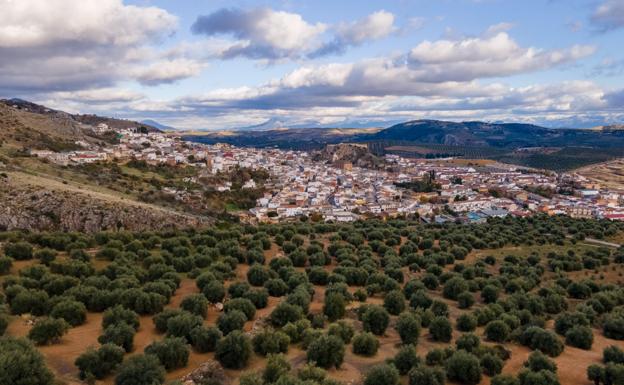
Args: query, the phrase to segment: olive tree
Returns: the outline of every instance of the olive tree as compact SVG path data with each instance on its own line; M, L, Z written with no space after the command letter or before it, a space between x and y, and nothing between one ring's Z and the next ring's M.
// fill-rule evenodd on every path
M376 335L383 335L389 323L390 318L388 312L382 307L375 305L369 305L366 309L362 315L362 319L363 325L365 331L369 331Z
M379 342L375 336L371 333L367 332L363 332L356 335L353 339L353 353L365 356L373 356L376 354L379 347Z
M165 370L155 355L136 355L131 357L125 362L121 366L115 380L115 385L162 385L165 381Z
M318 366L326 369L333 367L340 368L343 362L345 350L343 341L339 337L333 336L321 335L320 337L313 340L307 347L307 362L313 362Z
M477 384L481 381L482 371L479 360L476 356L463 350L458 350L452 354L446 362L445 366L448 379L452 381L456 381L465 384Z
M72 300L65 300L58 303L51 309L50 316L54 318L64 319L66 322L72 326L77 326L83 324L86 320L86 315L87 311L85 305L80 302Z
M401 375L405 375L414 367L420 364L420 360L417 354L416 350L413 345L406 345L401 347L395 356L392 361L395 366Z
M216 346L215 357L224 367L231 369L240 369L246 366L252 352L252 347L249 339L243 332L236 330L230 333L219 341Z
M452 327L450 321L445 317L440 316L434 318L431 322L429 326L429 331L434 341L446 342L450 342L452 337Z
M184 338L174 337L169 337L159 341L153 342L145 348L145 354L156 356L160 362L165 368L168 371L178 368L184 367L187 365L189 356L189 351L187 343Z
M38 345L42 345L57 341L69 330L69 325L64 319L49 318L45 318L37 321L28 334L28 338Z
M290 342L289 336L283 332L266 329L252 337L252 343L254 351L258 354L265 356L269 354L286 353Z
M395 325L395 328L399 334L400 337L403 344L415 344L418 340L421 330L421 325L420 320L417 316L409 312L405 312L400 314Z
M123 348L113 344L104 344L98 349L90 348L75 360L75 364L79 371L80 378L84 380L90 376L92 376L97 379L102 379L112 372L114 370L122 363L124 354L125 352Z
M190 338L191 344L196 351L200 353L205 353L214 351L218 342L222 337L222 333L217 327L211 327L199 326L191 330L190 334Z
M31 342L24 338L17 339L10 337L0 337L0 384L15 384L52 385L54 382L54 378L51 372L46 366L43 355L33 346Z
M385 295L384 300L384 307L390 314L395 315L399 314L405 310L405 297L403 293L399 290L392 290Z
M193 294L186 297L182 300L180 304L180 308L191 313L205 318L207 314L208 306L208 301L204 295L198 294Z
M364 381L364 385L397 385L399 382L399 375L398 371L394 366L386 364L380 364L375 366L374 366L366 373Z
M339 293L332 292L326 295L324 300L323 313L326 315L330 322L333 322L344 317L345 313L346 302L344 296Z

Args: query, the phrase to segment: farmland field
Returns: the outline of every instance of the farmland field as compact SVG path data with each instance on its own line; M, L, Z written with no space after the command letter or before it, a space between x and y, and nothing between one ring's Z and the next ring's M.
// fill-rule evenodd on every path
M209 363L213 369L205 384L369 384L378 373L414 385L424 378L452 383L480 384L499 383L509 375L520 378L558 378L558 384L589 385L587 369L610 374L624 364L603 356L603 349L616 352L624 348L623 314L624 249L606 248L583 240L587 237L616 241L624 238L624 225L606 221L578 220L562 217L538 217L527 219L497 219L481 225L425 225L413 220L367 221L341 225L305 222L277 225L243 226L225 223L203 230L150 233L109 232L94 234L68 233L0 233L3 304L0 319L8 322L3 341L33 340L26 344L42 354L44 365L33 372L50 370L58 384L124 384L129 372L150 377L140 384L172 384ZM106 350L119 353L108 367L97 353ZM59 331L49 325L71 323ZM457 371L463 365L469 365L472 370Z

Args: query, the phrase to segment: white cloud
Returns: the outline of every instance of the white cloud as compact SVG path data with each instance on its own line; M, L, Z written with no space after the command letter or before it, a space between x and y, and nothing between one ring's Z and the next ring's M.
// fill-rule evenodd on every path
M140 83L144 85L151 86L167 83L172 83L182 79L197 76L201 71L204 66L200 63L192 60L184 59L176 59L172 60L158 61L147 66L135 69L133 72L133 77Z
M127 89L115 88L100 88L98 89L90 89L71 92L63 91L59 92L55 92L49 95L49 97L72 101L87 103L109 103L122 102L124 103L137 101L143 99L145 96L141 93Z
M597 28L603 31L606 31L624 27L624 2L621 0L606 0L598 6L592 16L591 20Z
M234 38L227 47L223 47L217 57L224 58L243 57L266 60L295 59L343 53L348 47L359 45L386 37L399 29L394 25L395 17L392 13L382 10L373 13L360 20L340 23L332 26L322 23L309 23L299 14L263 8L246 10L235 8L218 10L208 15L198 17L191 29L193 33L213 38L222 35L230 36Z
M302 53L314 48L318 43L318 38L328 27L322 23L311 24L307 22L298 14L264 8L245 10L232 8L234 9L222 9L208 15L198 17L192 27L193 33L209 36L224 35L230 35L238 39L231 47L223 52L223 57L243 56L258 59L274 59L299 57Z
M500 32L488 37L479 37L456 40L441 40L433 42L426 41L413 48L408 56L415 75L423 80L431 81L448 80L463 81L487 77L497 77L530 72L549 68L581 59L594 53L596 47L576 45L566 49L554 50L543 50L532 47L526 48L521 47L505 32Z
M120 80L131 80L129 74L133 68L143 66L158 55L153 47L173 32L177 25L177 17L160 8L126 5L120 0L83 0L79 1L65 0L0 0L0 87L11 92L36 92L44 90L70 90L109 86Z
M30 48L56 46L62 47L91 44L103 46L113 45L126 46L138 44L172 30L177 25L177 18L164 10L154 7L141 7L124 5L120 0L82 0L78 1L62 0L1 0L0 5L0 47Z
M395 17L392 13L382 10L380 10L369 15L363 19L352 23L340 25L337 29L338 38L346 43L356 45L369 40L375 40L383 38L389 35L397 29L394 25Z
M383 10L379 10L360 20L349 23L342 23L334 27L334 37L330 41L326 42L317 50L308 55L313 58L333 54L340 54L345 52L349 47L358 46L371 41L382 39L399 30L394 24L395 20L395 16L391 13Z

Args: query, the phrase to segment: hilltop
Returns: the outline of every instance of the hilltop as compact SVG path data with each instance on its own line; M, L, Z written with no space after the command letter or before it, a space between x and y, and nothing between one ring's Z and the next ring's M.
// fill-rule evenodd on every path
M154 179L153 175L144 178L119 169L115 175L107 169L94 164L90 168L61 165L31 155L32 150L44 150L60 153L71 151L88 153L98 148L104 148L118 142L118 131L131 128L144 132L160 132L157 128L133 121L90 115L71 114L19 99L0 100L0 229L55 230L95 232L103 230L126 229L139 231L151 229L163 229L197 226L212 222L211 216L198 216L183 212L179 208L140 199L140 189L146 189L146 180Z
M116 138L114 130L125 129L132 127L148 132L161 132L158 129L149 125L133 121L92 115L71 114L63 111L56 110L21 99L0 99L0 142L11 147L21 149L36 149L56 151L78 149L90 145L100 145L114 142Z

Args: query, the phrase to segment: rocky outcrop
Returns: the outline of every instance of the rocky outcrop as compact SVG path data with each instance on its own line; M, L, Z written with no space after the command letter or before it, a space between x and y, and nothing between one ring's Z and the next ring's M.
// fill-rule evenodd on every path
M314 153L312 158L316 161L326 161L334 164L335 165L349 163L356 167L374 168L382 165L383 161L371 153L368 149L366 144L341 143L328 145L322 150Z
M196 369L181 379L182 384L187 385L216 384L225 385L232 383L222 367L217 361L211 360L201 364L197 369Z
M139 204L135 202L125 202L121 199L117 202L99 199L86 193L56 189L49 189L38 186L14 184L5 178L0 181L0 230L57 231L69 231L94 232L106 230L155 231L178 228L199 227L211 224L211 218L198 217Z

